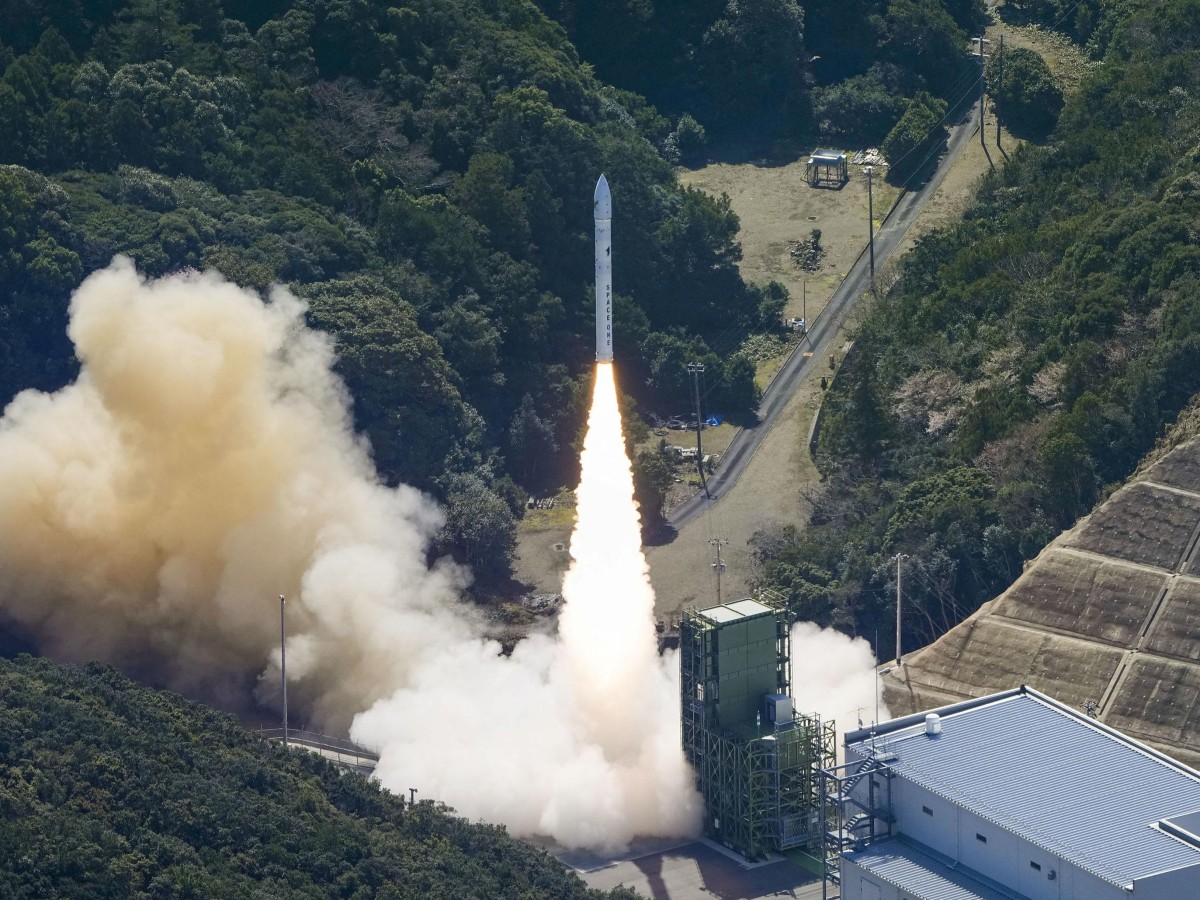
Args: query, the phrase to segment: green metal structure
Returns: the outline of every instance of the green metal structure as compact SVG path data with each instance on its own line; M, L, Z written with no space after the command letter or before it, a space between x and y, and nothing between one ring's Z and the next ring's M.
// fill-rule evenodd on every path
M685 755L696 771L698 786L706 805L706 834L754 860L775 852L820 843L824 829L820 800L819 772L834 763L835 731L833 722L822 723L819 717L795 713L790 700L790 643L787 613L774 603L747 599L684 613L680 629L682 739Z

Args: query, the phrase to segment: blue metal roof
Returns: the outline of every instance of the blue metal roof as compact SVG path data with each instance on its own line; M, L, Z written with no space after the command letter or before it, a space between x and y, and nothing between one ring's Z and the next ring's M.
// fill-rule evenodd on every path
M927 736L922 715L883 725L877 730L877 753L901 775L1115 885L1128 887L1135 878L1200 863L1200 849L1159 830L1159 820L1200 809L1200 774L1028 688L941 709L942 734ZM860 755L869 752L871 740L861 731L846 736L847 748Z
M844 855L845 860L852 862L881 880L927 900L1012 900L1016 896L1001 889L992 887L958 869L950 867L932 855L901 839L890 839L878 843L861 852L849 852Z

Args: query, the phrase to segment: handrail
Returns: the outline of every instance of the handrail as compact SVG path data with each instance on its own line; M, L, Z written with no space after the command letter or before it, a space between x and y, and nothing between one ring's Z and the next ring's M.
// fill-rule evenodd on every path
M289 741L302 745L308 748L328 751L354 759L357 764L376 764L379 760L379 755L348 740L330 735L298 729L289 728L287 734ZM283 735L283 729L276 727L271 728L261 727L256 731L261 738L281 740Z

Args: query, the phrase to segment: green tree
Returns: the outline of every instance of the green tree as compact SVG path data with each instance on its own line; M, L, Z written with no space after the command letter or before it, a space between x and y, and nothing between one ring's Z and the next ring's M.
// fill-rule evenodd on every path
M314 325L338 334L338 369L354 393L356 422L370 438L378 467L389 481L403 481L430 488L458 443L465 439L468 427L460 395L452 384L453 372L447 364L436 341L420 329L414 308L405 301L370 278L360 277L315 285L303 290L310 302L309 319Z
M997 53L989 59L987 70L988 88L995 102L999 120L1016 135L1038 139L1045 138L1056 124L1064 103L1063 96L1043 58L1034 50L1021 47L1007 49L1002 57Z
M446 495L446 521L442 540L462 562L471 567L478 577L492 581L511 575L511 554L516 544L514 515L507 502L496 494L480 476L475 474L460 474L450 477Z
M532 395L526 393L514 413L508 428L507 437L508 456L511 468L522 485L536 486L540 478L545 475L545 468L558 448L553 427L538 415Z
M640 509L643 530L651 529L659 524L662 520L663 507L667 492L674 481L675 469L667 455L665 447L661 446L650 448L643 448L636 453L633 460L634 493Z
M876 66L869 72L826 87L815 88L812 100L814 121L823 133L851 137L875 144L881 141L896 124L908 106L908 101L901 95L892 92L884 82Z
M885 30L882 40L884 57L909 69L924 79L936 93L949 87L957 76L967 53L967 35L959 26L943 5L935 0L890 0L884 18Z
M684 113L680 118L675 129L668 137L664 145L664 154L673 161L685 165L694 165L702 159L707 146L707 135L703 126L690 114Z
M801 57L803 48L804 10L795 0L728 0L723 15L705 31L700 50L700 62L717 114L723 116L755 114L781 98L786 99L795 86L802 70Z
M946 142L948 135L945 120L947 106L945 102L926 92L919 92L912 100L899 120L882 142L881 148L889 163L889 180L901 182L924 167Z

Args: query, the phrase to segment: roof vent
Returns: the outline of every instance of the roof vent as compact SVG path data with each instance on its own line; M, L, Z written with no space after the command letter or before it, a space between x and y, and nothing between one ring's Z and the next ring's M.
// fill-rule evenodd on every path
M941 734L942 730L942 726L940 716L935 713L928 713L925 718L925 734L932 736L937 736Z

